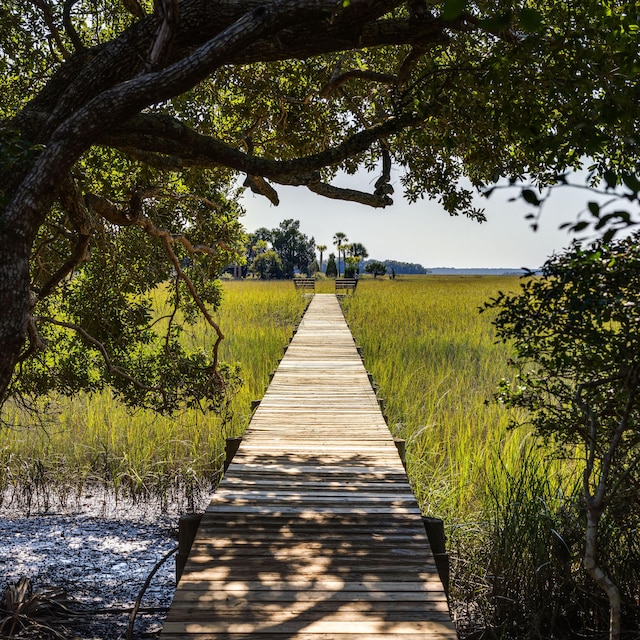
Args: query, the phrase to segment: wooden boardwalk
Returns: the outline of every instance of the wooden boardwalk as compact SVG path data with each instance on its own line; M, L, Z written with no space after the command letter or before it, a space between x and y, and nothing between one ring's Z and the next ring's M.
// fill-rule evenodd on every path
M397 640L456 639L444 593L427 540L420 513L373 390L335 296L318 294L314 297L251 422L241 446L204 515L161 635L161 640L191 639L196 640Z

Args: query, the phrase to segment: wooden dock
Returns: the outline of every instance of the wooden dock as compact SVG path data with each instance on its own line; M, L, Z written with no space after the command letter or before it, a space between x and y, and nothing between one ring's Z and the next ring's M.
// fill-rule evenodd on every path
M456 639L456 635L416 501L351 334L334 295L315 295L254 416L243 442L204 515L162 632L161 640L191 639L196 640L399 640Z

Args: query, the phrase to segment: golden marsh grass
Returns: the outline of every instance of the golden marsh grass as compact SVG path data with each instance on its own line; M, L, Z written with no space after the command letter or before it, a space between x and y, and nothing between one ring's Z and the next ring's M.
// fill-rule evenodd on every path
M231 403L228 421L216 415L190 410L172 418L160 416L145 410L132 412L113 399L110 390L68 398L49 398L49 404L41 409L41 426L29 425L29 415L9 410L5 416L6 422L23 425L0 430L0 489L10 489L9 494L30 503L34 500L45 506L49 500L64 500L78 492L88 483L99 483L142 499L159 497L169 499L177 493L189 496L201 486L207 487L216 480L224 458L224 437L242 435L250 419L252 401L263 395L268 379L306 306L307 300L296 292L290 282L225 281L223 303L215 315L226 337L221 348L221 362L240 363L243 385ZM214 338L202 323L185 332L184 339L195 346L211 343Z

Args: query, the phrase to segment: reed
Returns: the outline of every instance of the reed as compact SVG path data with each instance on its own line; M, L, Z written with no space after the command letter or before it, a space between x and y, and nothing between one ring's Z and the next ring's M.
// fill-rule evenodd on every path
M40 425L34 425L31 416L9 406L4 418L13 427L0 429L0 501L13 501L27 509L42 508L74 499L89 485L145 501L180 502L188 509L193 509L203 493L207 493L218 478L224 457L224 438L243 434L250 419L252 400L261 398L269 379L307 303L307 299L295 292L291 282L225 281L223 302L215 316L226 336L221 349L221 361L239 365L242 383L224 416L190 410L171 418L140 410L133 412L116 401L108 390L93 394L82 394L72 398L50 397L39 406ZM183 337L190 346L206 344L214 339L204 323L193 326ZM163 291L158 291L157 306L163 305Z
M509 376L510 346L496 342L490 316L478 313L481 305L500 290L513 290L518 287L518 277L480 277L428 276L398 278L394 280L361 280L356 295L343 298L343 310L384 403L388 423L395 436L406 439L408 475L423 513L444 519L451 562L451 605L461 637L494 638L529 638L554 637L576 612L574 593L581 578L575 533L579 520L576 476L570 464L560 462L525 428L509 429L509 414L493 399L499 380Z

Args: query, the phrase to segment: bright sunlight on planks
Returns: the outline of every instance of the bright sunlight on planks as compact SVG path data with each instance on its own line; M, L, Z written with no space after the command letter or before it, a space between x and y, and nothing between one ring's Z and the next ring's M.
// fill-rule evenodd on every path
M445 596L427 540L420 513L373 390L335 296L317 294L311 304L251 422L246 437L204 515L164 627L161 639L236 640L242 638L308 640L419 640L456 638Z

